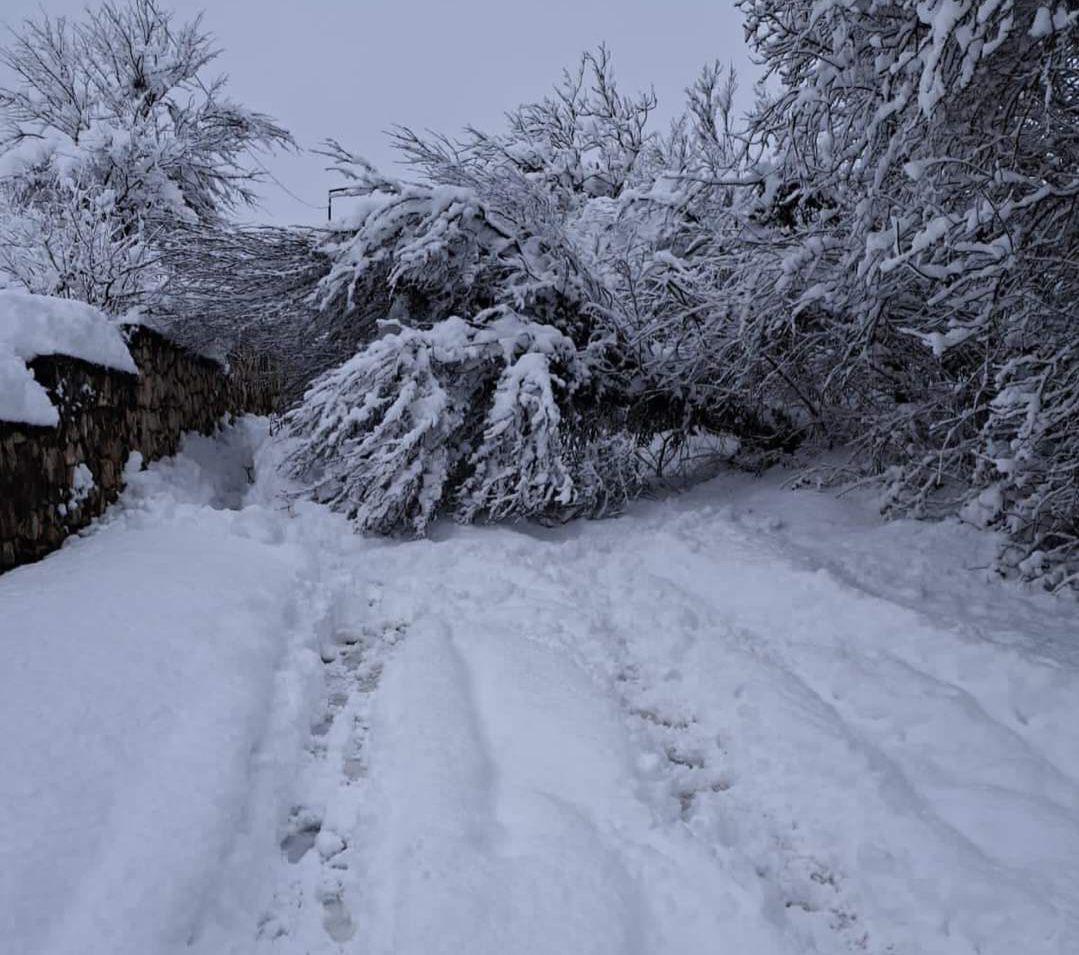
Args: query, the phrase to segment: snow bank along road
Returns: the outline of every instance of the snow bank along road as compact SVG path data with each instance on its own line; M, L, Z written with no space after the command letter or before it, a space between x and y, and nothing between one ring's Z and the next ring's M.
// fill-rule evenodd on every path
M320 507L279 504L268 481L243 494L245 456L262 431L252 423L215 442L191 440L184 455L142 473L108 521L47 560L0 577L0 951L14 955L143 955L265 953L654 955L866 952L884 955L1075 955L1079 950L1079 631L1075 606L979 578L987 540L956 526L879 525L858 505L729 476L675 501L643 505L621 519L560 529L444 529L428 542L364 542Z

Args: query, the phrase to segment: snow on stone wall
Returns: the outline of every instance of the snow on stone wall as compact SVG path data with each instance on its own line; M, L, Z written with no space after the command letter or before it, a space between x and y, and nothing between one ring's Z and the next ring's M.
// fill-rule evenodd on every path
M225 415L241 411L267 411L265 398L238 387L219 364L180 348L146 327L130 328L127 345L139 375L64 355L46 354L27 361L35 383L46 391L59 416L55 425L0 421L0 572L42 557L58 547L67 536L85 526L117 498L123 484L125 463L134 451L146 462L175 453L182 435L188 431L211 432Z
M0 288L0 421L55 427L58 422L58 411L47 392L35 378L27 363L38 356L63 355L120 371L136 373L137 369L123 339L121 326L94 307L78 301Z

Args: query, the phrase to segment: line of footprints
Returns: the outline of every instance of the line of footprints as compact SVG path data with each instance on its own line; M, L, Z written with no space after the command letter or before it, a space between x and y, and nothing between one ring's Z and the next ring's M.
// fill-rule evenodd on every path
M289 865L304 868L313 854L319 863L314 894L321 908L321 924L333 942L345 943L355 935L357 928L346 899L344 884L350 861L349 836L362 809L367 772L367 743L370 721L371 695L378 686L386 653L403 638L407 626L401 622L358 628L339 627L332 641L321 649L325 690L323 711L311 729L307 746L309 755L307 773L326 799L321 809L311 805L297 805L292 808L279 849ZM289 932L274 916L266 916L259 928L260 936L282 937ZM299 910L303 906L303 889L294 883L292 905ZM328 759L339 758L340 775L326 772ZM368 610L372 610L378 601L370 600Z

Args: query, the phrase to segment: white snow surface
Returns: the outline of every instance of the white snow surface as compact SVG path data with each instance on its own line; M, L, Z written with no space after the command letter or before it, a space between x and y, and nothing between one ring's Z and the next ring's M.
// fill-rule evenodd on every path
M117 325L96 308L77 301L33 294L14 290L0 289L0 420L54 427L60 418L45 389L36 382L26 362L43 355L65 355L108 368L137 374L137 369Z
M879 523L868 502L780 488L780 477L724 476L685 496L639 505L621 518L554 529L436 527L431 540L404 543L364 540L322 507L282 499L263 423L245 422L216 441L192 437L179 457L129 474L130 488L109 517L44 561L0 576L0 768L0 949L23 955L239 955L362 953L366 955L621 955L870 953L874 955L1072 955L1079 950L1079 620L1075 604L986 579L991 537L960 524ZM246 486L257 446L259 479Z

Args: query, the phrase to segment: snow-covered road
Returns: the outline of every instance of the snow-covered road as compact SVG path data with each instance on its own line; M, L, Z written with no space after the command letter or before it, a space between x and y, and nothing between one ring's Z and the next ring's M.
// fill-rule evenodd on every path
M264 483L235 511L221 462L236 472L235 442L221 450L196 442L186 457L145 473L114 520L47 561L0 578L5 644L16 664L0 674L0 932L20 955L200 955L351 952L378 955L805 953L896 955L1072 955L1079 950L1079 620L1074 604L981 579L989 540L955 525L879 524L862 505L732 475L675 500L641 505L621 519L562 528L436 529L435 539L403 544L359 540L320 507L280 508Z

